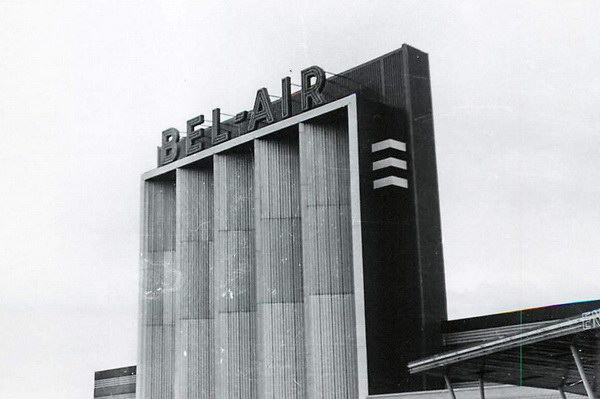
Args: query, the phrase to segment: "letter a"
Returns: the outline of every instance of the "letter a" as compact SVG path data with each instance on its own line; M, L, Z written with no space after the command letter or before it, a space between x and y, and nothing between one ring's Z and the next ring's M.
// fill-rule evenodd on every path
M269 98L268 92L266 88L262 88L257 91L257 93L254 106L253 111L250 117L248 125L248 131L255 130L257 122L264 120L267 124L274 122L275 118L273 113L272 104Z

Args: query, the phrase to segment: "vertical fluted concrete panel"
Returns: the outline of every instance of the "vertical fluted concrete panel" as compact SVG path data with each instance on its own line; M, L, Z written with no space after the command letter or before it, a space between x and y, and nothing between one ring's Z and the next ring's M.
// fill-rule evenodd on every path
M143 191L141 271L140 269L140 309L138 363L138 397L144 399L171 399L173 395L174 355L175 350L174 329L175 250L175 214L176 210L174 181L145 181Z
M307 398L319 398L352 399L358 397L356 351L356 342L351 231L349 148L347 127L344 121L308 122L300 125L300 170L302 190L301 206L306 348L307 354Z
M212 167L177 169L177 233L176 240L178 280L176 295L176 352L175 399L194 399L214 397L214 289L214 276L212 258L214 225L213 224L213 176Z
M214 161L215 260L216 294L216 380L215 397L226 399L256 399L256 287L254 217L254 199L253 184L254 170L253 153L248 151L215 155Z
M302 256L300 214L300 184L298 142L297 135L291 133L283 137L255 141L256 246L257 264L258 394L259 399L304 398L305 374L302 269Z

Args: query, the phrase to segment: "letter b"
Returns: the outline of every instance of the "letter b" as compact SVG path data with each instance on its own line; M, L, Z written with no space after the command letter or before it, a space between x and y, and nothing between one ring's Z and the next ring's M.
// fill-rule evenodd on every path
M178 155L178 145L180 134L178 130L174 128L170 128L162 132L162 145L159 151L159 167L170 163L176 160Z

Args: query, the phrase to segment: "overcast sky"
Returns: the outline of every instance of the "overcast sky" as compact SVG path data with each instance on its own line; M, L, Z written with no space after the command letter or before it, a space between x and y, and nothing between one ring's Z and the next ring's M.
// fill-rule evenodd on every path
M1 187L0 214L0 398L92 398L94 370L136 364L140 173L153 168L161 131L171 126L184 130L186 119L219 107L230 115L252 106L256 90L264 86L277 95L281 78L289 74L298 82L299 70L314 64L337 73L409 43L430 55L449 315L454 318L599 297L600 167L600 2L594 1L323 1L40 1L1 1L0 6L0 176Z

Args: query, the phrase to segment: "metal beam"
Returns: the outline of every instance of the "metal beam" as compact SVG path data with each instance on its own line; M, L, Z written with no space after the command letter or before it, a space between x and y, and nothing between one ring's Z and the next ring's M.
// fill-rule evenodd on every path
M558 387L558 390L561 397L561 399L567 399L567 398L562 385Z
M592 387L589 382L586 374L580 357L577 349L574 345L570 345L571 352L572 354L579 373L585 388L588 398L595 399L595 396Z
M456 395L455 394L450 380L448 376L446 375L444 375L444 381L445 379L446 386L450 395L451 399L456 399Z
M448 352L442 353L426 358L411 362L407 365L411 374L446 366L463 361L481 357L506 350L547 340L575 334L582 331L599 328L596 324L590 326L584 323L591 318L587 315L566 319L551 325L495 340Z
M480 397L481 399L485 399L485 395L484 382L483 378L480 378L479 381L479 385Z

